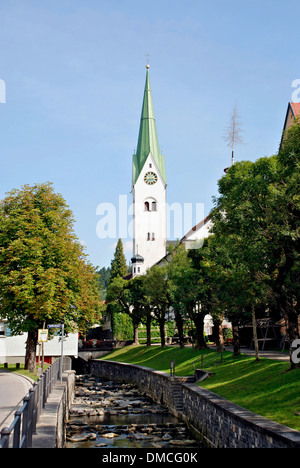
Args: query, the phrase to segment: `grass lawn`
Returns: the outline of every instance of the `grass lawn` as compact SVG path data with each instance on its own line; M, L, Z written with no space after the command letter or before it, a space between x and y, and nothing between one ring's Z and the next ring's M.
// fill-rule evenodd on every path
M35 381L39 380L38 379L37 372L38 367L37 366L34 373L32 373L28 370L25 370L24 368L24 364L20 364L20 366L18 369L15 364L10 364L9 363L8 368L4 368L4 364L0 364L0 370L4 370L10 372L14 372L28 377ZM44 370L46 370L49 366L50 365L45 363L44 366Z
M239 405L265 417L300 431L300 416L295 415L295 411L300 413L300 368L284 373L289 367L290 363L261 358L259 362L255 361L254 357L243 355L237 358L233 357L231 352L226 351L223 355L223 362L206 368L216 374L201 383L201 386ZM102 358L120 362L125 362L139 365L170 373L170 360L175 359L175 371L177 376L184 376L193 375L193 361L203 354L216 353L211 350L194 350L190 348L167 347L163 349L158 346L147 347L143 346L130 346L116 350Z

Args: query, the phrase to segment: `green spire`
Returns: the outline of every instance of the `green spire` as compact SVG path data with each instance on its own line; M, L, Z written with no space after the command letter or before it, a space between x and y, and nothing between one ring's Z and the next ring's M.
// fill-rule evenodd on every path
M151 152L161 176L166 184L166 176L164 156L160 154L156 126L152 96L149 75L149 66L147 65L146 79L143 103L141 117L139 132L138 143L136 152L133 156L133 184L135 184L144 165L146 160Z

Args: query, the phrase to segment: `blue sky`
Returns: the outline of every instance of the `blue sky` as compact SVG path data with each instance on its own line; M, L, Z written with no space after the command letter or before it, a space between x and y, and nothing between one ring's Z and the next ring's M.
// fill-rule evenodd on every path
M128 0L0 0L0 79L6 84L6 103L0 103L0 198L7 192L22 185L51 181L55 191L61 193L74 213L76 234L84 244L90 260L95 266L110 266L117 238L99 239L96 228L100 218L96 211L99 204L112 203L119 211L119 195L126 195L130 204L132 153L136 149L146 71L146 54L150 55L150 76L159 142L165 156L168 184L167 203L204 203L204 215L208 214L213 205L212 198L218 191L217 182L230 162L231 152L222 138L235 102L241 116L244 143L236 148L235 160L254 160L277 153L288 102L292 100L293 80L300 79L299 56L299 1L289 0L213 0L209 2L201 0L165 0L146 2ZM131 256L131 240L123 237L127 258Z

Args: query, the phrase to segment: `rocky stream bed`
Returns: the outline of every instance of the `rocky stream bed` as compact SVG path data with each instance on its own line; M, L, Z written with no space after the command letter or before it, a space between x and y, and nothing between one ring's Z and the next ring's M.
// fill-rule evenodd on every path
M170 414L165 407L154 403L148 396L140 394L137 388L130 384L112 381L107 381L85 375L76 376L76 383L75 396L68 420L66 448L152 448L192 448L200 448L200 443L191 436L186 425Z

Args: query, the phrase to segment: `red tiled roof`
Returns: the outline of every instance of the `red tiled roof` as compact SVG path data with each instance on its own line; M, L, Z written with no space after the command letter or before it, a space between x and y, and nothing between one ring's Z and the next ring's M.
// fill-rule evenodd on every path
M300 116L300 103L293 103L291 102L290 104L295 117Z
M285 119L282 136L281 139L280 146L279 148L283 147L282 146L284 135L284 134L288 127L292 122L292 118L297 119L295 118L300 118L300 103L297 103L289 102L288 105ZM288 120L288 116L290 115L289 123ZM291 115L289 113L289 111L291 111Z

